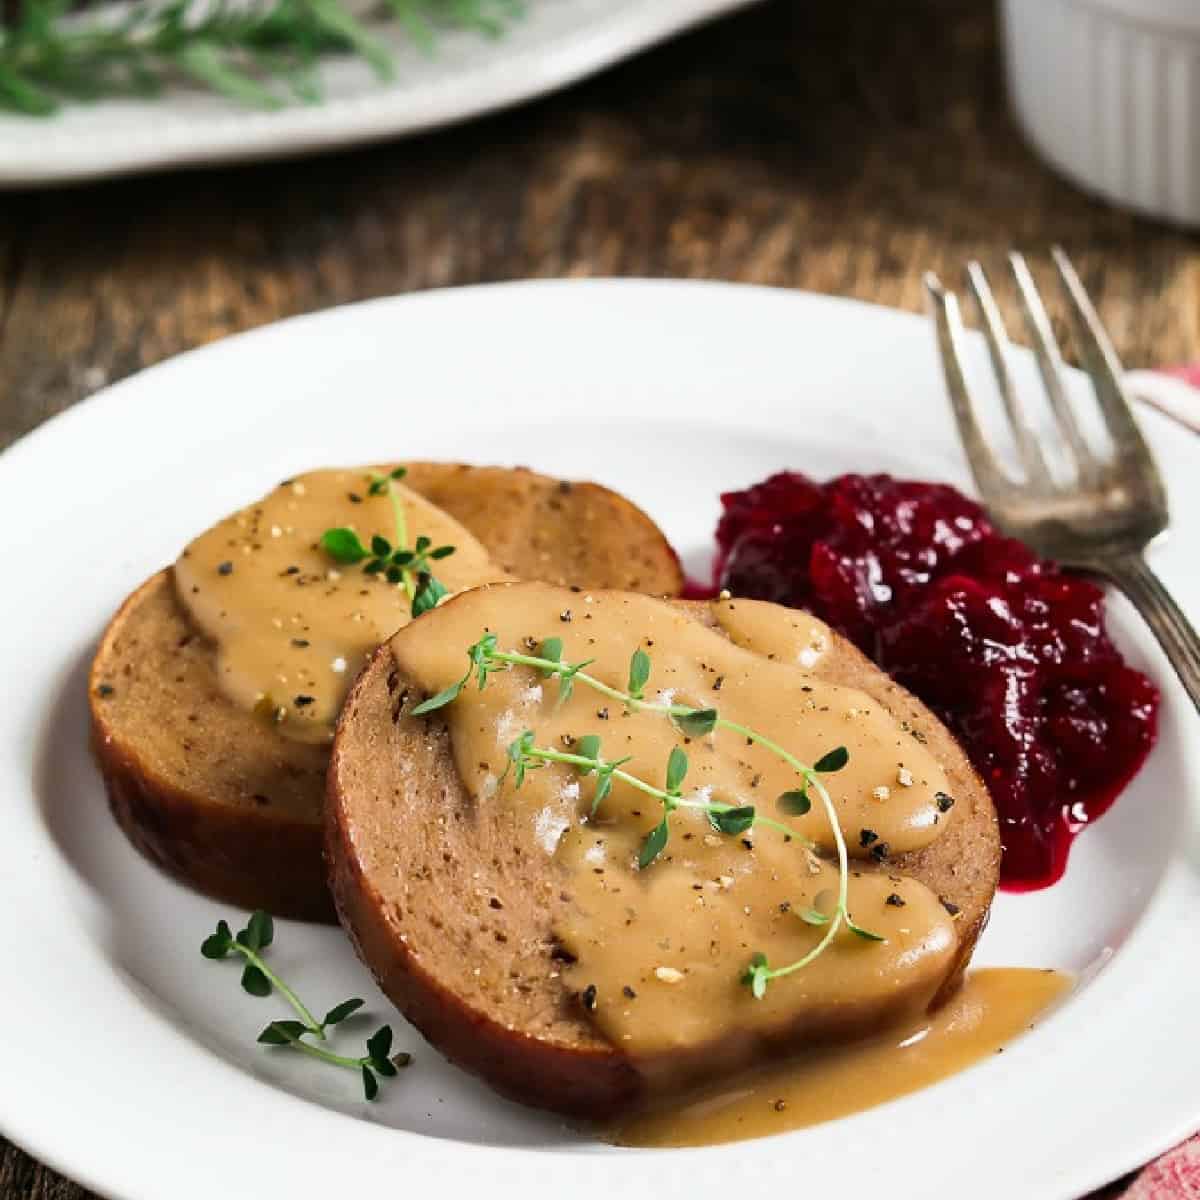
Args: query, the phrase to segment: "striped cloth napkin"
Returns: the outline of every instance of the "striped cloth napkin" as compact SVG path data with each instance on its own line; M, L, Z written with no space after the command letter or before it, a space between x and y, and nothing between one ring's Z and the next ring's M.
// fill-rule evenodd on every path
M1126 1179L1109 1186L1093 1196L1090 1200L1200 1200L1200 1134L1197 1134ZM1126 384L1134 396L1158 409L1200 435L1200 363L1161 371L1136 371L1126 375Z
M1200 1133L1152 1162L1134 1175L1094 1194L1089 1200L1200 1200Z

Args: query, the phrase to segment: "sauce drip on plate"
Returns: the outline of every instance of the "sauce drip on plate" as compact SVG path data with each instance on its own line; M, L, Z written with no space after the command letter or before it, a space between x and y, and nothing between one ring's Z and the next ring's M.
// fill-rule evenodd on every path
M715 1084L667 1108L636 1115L607 1130L606 1139L626 1146L657 1147L701 1146L756 1138L803 1128L865 1110L913 1092L945 1078L997 1052L1026 1030L1067 992L1073 980L1063 973L1025 968L983 968L969 973L962 989L936 1013L901 1024L884 1035L857 1044L817 1051L791 1064L767 1068Z

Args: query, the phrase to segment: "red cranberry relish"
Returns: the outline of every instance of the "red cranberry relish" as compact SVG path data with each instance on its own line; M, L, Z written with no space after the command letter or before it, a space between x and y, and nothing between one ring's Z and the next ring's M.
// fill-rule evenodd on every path
M1020 890L1048 885L1062 876L1072 835L1104 812L1141 765L1155 740L1159 693L1146 677L1125 665L1105 631L1103 594L1095 585L1034 556L1023 544L998 534L979 506L948 485L849 474L820 485L801 474L783 472L743 492L726 493L718 533L718 583L735 594L806 608L849 637L891 675L926 702L959 737L997 804L1004 843L1003 882Z

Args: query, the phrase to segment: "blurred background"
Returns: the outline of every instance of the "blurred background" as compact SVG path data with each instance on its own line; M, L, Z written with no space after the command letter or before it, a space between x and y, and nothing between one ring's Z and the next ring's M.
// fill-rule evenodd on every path
M522 277L636 275L712 278L807 288L912 309L922 306L921 273L929 267L954 280L969 255L995 266L1012 244L1038 253L1060 241L1071 251L1129 367L1200 359L1200 259L1194 237L1090 199L1041 164L1019 134L1006 102L997 11L985 0L857 0L852 4L769 0L677 39L567 91L460 127L360 150L255 166L152 175L90 186L0 194L0 445L99 386L192 346L286 316L359 299L425 288Z

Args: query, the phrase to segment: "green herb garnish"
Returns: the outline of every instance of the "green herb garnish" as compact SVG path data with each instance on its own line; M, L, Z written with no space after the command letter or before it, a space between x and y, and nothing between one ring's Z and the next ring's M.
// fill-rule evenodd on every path
M171 80L187 79L245 106L272 110L294 100L312 104L323 99L316 66L330 54L354 54L365 60L381 80L393 79L395 66L390 48L339 0L249 0L247 4L204 3L199 0L144 1L86 16L71 13L71 0L22 0L12 28L0 28L0 107L38 117L57 113L63 100L92 101L113 96L154 96ZM421 50L432 53L439 31L457 27L497 35L522 12L522 0L382 0L369 15L395 21Z
M658 713L666 717L688 738L701 738L723 728L766 750L790 766L801 778L802 787L782 793L776 804L787 815L802 815L811 809L810 792L815 792L824 808L833 837L839 877L836 907L827 916L809 908L801 920L825 927L825 933L811 951L793 963L773 969L762 954L755 954L741 978L757 999L764 995L769 982L805 968L827 949L843 925L864 940L883 941L879 935L857 925L848 912L849 855L834 805L821 777L842 770L850 759L845 746L835 747L810 766L767 737L747 727L721 717L717 709L646 701L643 696L653 663L640 647L631 658L628 692L613 688L583 670L592 660L572 664L562 660L562 642L557 637L542 643L536 656L499 650L495 634L487 634L467 650L468 669L459 681L413 708L414 716L434 712L457 699L474 674L482 690L490 674L516 666L528 667L559 680L560 702L570 695L576 681L636 712ZM716 831L733 836L759 824L771 827L811 849L813 845L788 826L758 814L755 807L683 799L680 789L689 763L681 747L673 748L666 767L666 788L658 788L619 768L628 759L606 760L599 756L600 739L593 734L579 740L574 754L536 746L534 733L528 730L508 747L508 770L513 768L517 787L521 785L527 771L554 762L575 766L582 774L598 776L592 807L593 815L610 792L614 777L662 802L664 816L643 841L638 866L644 870L659 857L669 842L671 813L680 807L704 810Z
M201 944L201 952L207 959L220 960L236 953L246 962L240 984L251 996L266 997L277 989L300 1019L275 1020L269 1023L258 1036L258 1042L265 1045L289 1047L328 1063L356 1071L361 1077L366 1098L373 1101L378 1093L377 1075L395 1076L399 1067L407 1066L412 1057L406 1053L391 1054L392 1031L389 1026L383 1025L367 1040L365 1055L357 1057L342 1056L305 1038L312 1037L319 1043L327 1042L327 1030L343 1022L361 1009L365 1001L359 998L351 998L333 1006L319 1022L293 990L276 975L264 960L261 954L274 940L274 922L269 914L259 909L250 917L246 927L234 935L225 920L219 920L215 931Z
M593 816L610 792L614 778L657 800L663 805L663 819L644 840L639 856L639 867L644 870L661 854L669 839L669 816L679 808L704 811L715 830L729 835L740 834L758 823L772 827L790 839L800 836L787 826L758 815L753 807L683 798L680 789L688 767L687 754L679 747L673 747L667 762L665 788L659 788L620 768L631 758L607 760L600 755L600 737L589 734L577 740L574 751L566 752L536 745L534 731L526 731L508 746L509 767L515 768L515 785L520 788L527 771L551 762L574 766L584 777L594 774L598 777L591 810Z
M412 548L408 547L407 523L402 501L393 484L406 475L406 468L400 466L383 476L371 476L367 493L372 496L387 495L393 511L395 545L382 535L374 535L366 547L353 529L342 527L325 530L319 544L336 561L343 564L362 564L367 575L383 575L388 582L402 587L408 595L413 618L435 607L449 591L434 575L431 564L454 553L454 546L433 547L429 537L419 536Z

